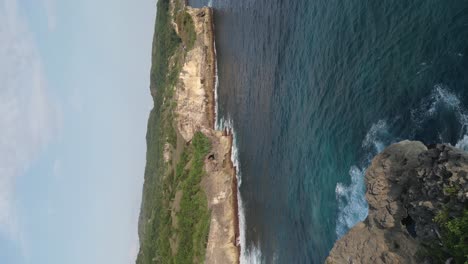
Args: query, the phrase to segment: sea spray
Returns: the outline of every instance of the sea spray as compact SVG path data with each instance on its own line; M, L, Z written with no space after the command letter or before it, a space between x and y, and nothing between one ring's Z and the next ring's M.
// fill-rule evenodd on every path
M215 107L214 105L215 115L215 128L218 129L219 129L220 124L218 122L219 109L218 102L218 93L219 85L218 66L217 53L216 46L216 42L214 38L213 43L213 44L215 63L215 82L214 93L215 101L214 99ZM214 23L213 25L213 32L214 30Z
M246 236L245 209L243 203L242 196L240 192L240 187L242 184L242 177L241 168L239 160L237 137L237 133L234 127L232 119L229 117L225 119L219 116L218 89L219 89L218 60L216 58L215 62L215 92L214 90L215 98L215 129L220 130L227 130L232 134L233 138L231 149L231 160L234 167L236 168L237 186L238 196L237 194L238 210L239 238L238 242L240 247L240 264L258 264L262 263L262 255L259 247L254 245L248 248L246 245ZM216 43L214 39L214 48L215 58L217 57ZM209 0L208 6L212 7L212 0Z
M455 115L456 119L460 125L459 139L455 146L468 151L468 111L463 106L458 96L442 85L439 84L434 86L434 89L428 97L424 98L419 106L411 111L412 122L420 128L422 124L435 117L436 114L443 109L452 113ZM449 143L440 134L438 139L443 143Z
M439 85L435 85L430 95L423 99L417 107L411 110L411 119L412 125L416 125L416 128L421 128L422 124L426 122L431 118L433 118L438 111L443 107L449 110L454 112L459 120L463 118L464 112L465 112L458 97L443 86L443 85L437 84Z
M364 160L361 166L354 165L350 168L349 173L351 180L350 184L337 183L335 190L338 207L338 216L336 226L336 234L338 239L342 236L353 226L358 222L364 220L367 215L368 210L367 203L365 199L365 185L364 178L365 170L370 164L373 157L382 151L389 145L396 142L399 138L390 133L390 127L386 120L380 120L374 123L368 131L361 145L365 155ZM411 122L410 125L413 131L424 129L424 125L433 118L443 109L454 114L461 127L459 135L459 139L455 145L458 148L468 150L468 113L464 108L459 98L447 88L440 84L435 85L430 95L422 99L418 106L410 111ZM446 143L448 140L439 133L439 141Z
M219 105L218 100L219 78L217 54L216 42L214 39L213 41L215 60L215 87L214 91L215 103L215 129L220 131L227 130L232 134L233 139L231 149L231 162L236 169L237 187L238 196L237 194L238 212L239 235L239 239L237 242L240 247L240 264L258 264L262 263L261 258L262 255L260 250L255 246L248 248L246 246L246 237L245 233L246 229L245 218L245 211L240 191L240 187L242 183L241 169L238 154L237 135L231 118L223 119L225 118L219 116ZM207 6L212 7L214 1L210 0Z
M259 247L254 245L248 248L246 246L246 236L245 209L243 203L242 196L240 192L240 187L242 184L242 172L239 160L237 137L237 134L235 129L231 118L229 117L225 119L221 117L218 121L217 119L216 128L218 130L226 130L230 132L233 137L233 141L231 151L231 160L234 167L236 167L237 174L236 174L238 186L238 193L237 197L238 201L239 238L238 242L241 250L240 255L240 264L258 264L262 263L262 255Z
M367 215L367 204L365 199L364 178L364 171L356 166L351 166L349 173L351 177L351 184L347 186L341 183L336 184L336 194L338 202L339 212L336 230L337 237L343 236L346 232L349 229L359 221L363 220Z
M388 123L384 120L379 120L378 122L373 124L367 133L362 143L362 147L367 153L363 166L352 165L348 173L351 177L351 183L348 185L338 182L336 186L335 191L338 204L338 217L336 227L336 234L338 238L342 237L348 230L358 222L364 220L368 213L368 206L365 197L365 184L364 180L365 168L370 164L372 157L382 151L391 141L392 137L388 130Z
M464 135L464 137L457 142L455 146L456 147L460 149L462 149L466 151L468 151L468 135Z

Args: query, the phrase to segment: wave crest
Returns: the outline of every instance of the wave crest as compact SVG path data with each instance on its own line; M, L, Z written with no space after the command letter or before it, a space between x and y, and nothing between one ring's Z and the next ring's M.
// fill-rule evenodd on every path
M222 116L216 124L216 130L226 130L231 132L233 136L233 142L231 152L231 160L237 171L238 193L238 209L239 231L239 244L241 249L240 256L240 263L253 264L258 264L262 263L262 253L258 246L253 245L247 248L245 230L246 232L245 211L242 196L240 192L240 188L242 184L242 179L241 166L239 160L238 146L237 139L237 134L232 120L229 116L226 120Z
M354 165L350 168L349 173L352 182L348 185L339 182L336 186L335 190L338 206L338 216L336 226L336 234L339 239L342 236L353 226L358 222L364 220L368 212L367 202L365 196L364 168L368 167L373 157L380 152L386 147L398 139L398 138L391 134L389 124L384 120L380 120L371 126L362 143L362 148L365 152L365 156L364 163L361 167ZM468 111L466 111L457 95L446 88L442 85L435 85L430 95L422 100L418 106L410 111L411 118L411 122L410 126L415 126L414 130L421 129L423 124L435 117L438 111L449 111L454 114L461 127L459 134L460 138L455 146L458 148L468 151ZM448 141L439 134L439 140L443 142Z

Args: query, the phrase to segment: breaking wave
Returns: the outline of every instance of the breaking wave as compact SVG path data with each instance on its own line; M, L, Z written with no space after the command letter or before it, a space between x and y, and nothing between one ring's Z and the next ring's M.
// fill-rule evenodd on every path
M364 220L368 212L368 206L365 197L365 184L364 179L365 169L370 163L372 157L382 151L390 142L393 138L389 132L387 122L384 120L379 120L377 123L373 124L367 133L362 143L362 148L366 149L367 155L364 163L362 166L354 165L350 167L349 174L351 177L351 183L348 185L341 183L337 183L335 191L338 204L338 208L339 212L336 227L336 234L338 238L342 237L348 230L358 222Z
M335 190L338 207L338 216L336 226L336 231L337 239L341 237L353 226L358 222L363 220L367 217L368 209L367 202L365 198L365 184L364 180L365 170L370 164L373 157L377 154L384 150L384 148L398 140L398 137L390 133L390 127L386 120L380 120L376 123L374 123L368 131L362 143L362 150L365 152L361 166L353 165L348 172L351 178L351 183L347 185L341 182L337 183ZM432 118L435 118L437 113L442 110L447 111L454 114L461 127L459 134L459 139L455 145L458 148L463 149L468 151L468 114L457 95L441 85L436 85L430 95L422 100L420 104L410 112L411 118L410 126L412 126L414 131L418 129L424 129L422 126ZM449 141L440 136L439 140L443 142ZM401 138L409 138L407 136Z
M339 182L336 187L336 194L338 201L339 212L336 229L336 233L338 237L343 236L347 231L349 229L367 216L367 203L365 199L364 180L364 171L356 166L351 166L349 173L351 177L351 184L347 186Z
M216 42L217 41L213 40L214 51L215 65L215 86L214 91L215 115L215 128L217 128L219 127L218 120L218 115L219 111L218 107L218 95L219 83L218 68L217 51L216 46ZM213 25L213 31L214 29L214 23ZM211 0L210 3L212 2Z
M245 216L245 209L243 203L242 196L240 192L240 187L242 184L242 172L239 160L237 137L237 134L233 124L232 119L228 117L227 119L221 118L217 120L216 127L217 130L226 130L231 132L233 136L233 142L231 152L231 160L234 166L236 167L237 175L236 174L238 185L238 209L239 231L239 238L238 242L241 250L240 255L240 264L258 264L262 263L262 254L259 248L254 245L248 248L246 246L246 237L245 233L246 229Z
M438 111L443 108L453 112L457 117L457 118L463 125L467 125L467 116L465 111L461 104L461 102L457 96L441 85L436 85L433 90L431 94L427 97L423 99L419 106L411 111L411 120L413 124L420 128L422 124L428 120L428 119L433 118Z

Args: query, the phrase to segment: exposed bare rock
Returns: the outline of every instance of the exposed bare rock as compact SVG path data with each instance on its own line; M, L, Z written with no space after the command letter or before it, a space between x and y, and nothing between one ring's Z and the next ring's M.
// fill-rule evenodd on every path
M177 116L177 124L180 133L186 141L190 141L196 131L203 131L206 135L207 129L212 129L213 117L212 109L214 104L213 100L214 78L214 60L212 22L212 10L206 7L199 9L187 7L187 12L191 15L193 20L197 37L194 47L187 53L184 64L179 77L180 81L176 90L176 96L177 106L176 110ZM202 12L203 16L199 16Z
M231 154L232 139L232 135L223 135L221 131L216 131L210 135L213 144L212 151L208 156L205 167L207 173L207 177L203 179L202 183L208 198L208 203L212 213L206 253L206 263L239 263L239 250L236 242L238 236L237 209L237 183L235 175L235 170L230 158Z
M466 205L468 190L467 180L468 162L468 154L451 146L440 144L427 147L420 142L412 141L404 141L392 145L376 156L366 173L366 196L369 206L369 214L367 218L352 228L346 235L336 242L325 263L430 263L430 259L422 257L418 255L422 245L439 242L440 236L438 227L433 220L437 213L444 209L444 206L450 199L455 206L451 212L455 214L460 213ZM447 190L456 190L456 193L448 193Z
M186 142L190 142L196 132L200 131L210 138L212 149L205 162L206 175L202 180L202 185L208 200L208 206L211 211L210 227L205 258L205 263L239 263L239 248L237 244L238 233L237 206L237 183L236 172L231 161L232 136L221 131L214 130L214 99L215 63L213 21L213 11L209 8L195 8L187 7L187 11L193 20L197 37L193 48L187 52L176 89L175 97L177 105L176 110L176 122L177 130Z

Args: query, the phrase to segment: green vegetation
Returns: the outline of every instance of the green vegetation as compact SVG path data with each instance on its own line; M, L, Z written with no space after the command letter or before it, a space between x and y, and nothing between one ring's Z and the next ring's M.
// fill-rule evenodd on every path
M438 223L442 230L442 239L443 251L447 253L455 259L456 263L468 263L468 211L466 208L461 215L456 217L449 217L448 208L439 212L434 219L435 222Z
M442 207L433 218L433 222L438 225L439 240L429 241L425 241L418 253L422 259L426 258L430 258L433 263L444 263L449 259L454 259L452 263L461 264L468 264L468 210L466 202L462 201L458 195L459 190L463 187L453 182L449 184L444 184L442 188L445 201Z
M180 31L181 38L187 49L188 50L192 49L194 45L196 38L196 34L194 24L191 16L184 10L179 12L178 13L176 17L176 22Z
M176 166L175 175L174 171L166 168L169 172L160 183L160 187L154 186L158 189L156 202L146 226L152 227L144 233L140 253L136 263L202 263L204 260L206 244L208 236L210 219L210 213L208 209L206 197L200 185L201 180L204 174L204 159L211 147L209 139L200 132L197 132L194 137L190 146L185 148ZM182 194L180 204L177 205L175 199L177 192ZM171 214L176 207L180 207L174 219Z
M450 196L453 196L457 194L458 192L458 188L454 186L449 186L451 187L445 187L443 190L444 193Z
M159 0L157 6L157 13L155 27L155 32L153 40L152 63L150 77L150 88L152 92L155 109L159 112L156 114L160 114L160 107L162 106L165 95L166 89L170 87L169 82L172 79L167 77L169 74L169 60L179 46L181 41L174 30L171 24L171 18L169 10L169 0ZM161 94L155 96L156 92Z
M208 210L206 197L200 186L200 182L203 175L204 158L208 153L211 147L210 140L199 131L194 136L188 156L191 156L191 161L188 170L184 170L179 177L181 178L180 185L183 195L180 205L180 210L177 215L179 228L178 228L179 248L175 259L175 263L200 263L204 262L204 255L209 228L210 213Z
M180 22L183 26L180 32L182 39L175 32L171 23L171 15L169 11L169 0L159 0L157 6L157 13L153 43L150 90L153 97L154 106L149 116L146 139L147 143L147 153L141 209L139 223L140 250L136 262L140 264L153 263L200 263L204 261L205 250L209 226L210 213L208 209L206 197L200 185L203 174L203 165L204 159L210 148L210 140L199 131L194 137L190 145L182 144L186 146L178 154L176 150L177 142L183 140L176 132L174 122L176 103L173 99L175 89L186 52L181 44L192 48L195 41L195 31L193 23L184 6L177 1L176 14L185 14ZM166 144L170 144L170 148L175 153L169 162L165 162L163 156L164 149ZM182 195L180 201L176 202L176 194Z

